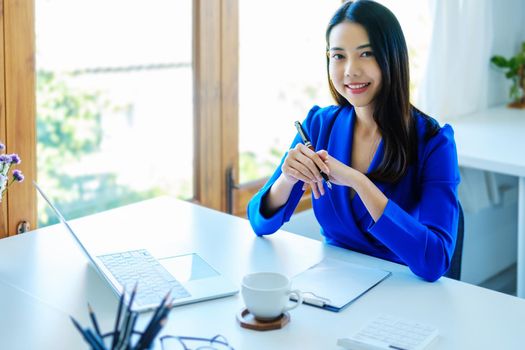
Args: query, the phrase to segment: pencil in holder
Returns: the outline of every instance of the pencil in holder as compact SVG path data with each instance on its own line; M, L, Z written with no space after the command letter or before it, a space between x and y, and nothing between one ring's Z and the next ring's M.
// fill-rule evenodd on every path
M95 313L88 303L89 312L93 327L82 327L72 316L71 319L73 323L91 349L98 350L143 350L150 349L153 345L155 339L161 330L166 325L169 313L173 307L172 301L168 302L170 293L168 292L157 307L145 329L141 331L136 330L135 326L140 313L131 310L132 305L137 289L137 284L130 295L128 306L124 307L125 290L122 294L120 298L114 325L113 331L105 333L101 333Z

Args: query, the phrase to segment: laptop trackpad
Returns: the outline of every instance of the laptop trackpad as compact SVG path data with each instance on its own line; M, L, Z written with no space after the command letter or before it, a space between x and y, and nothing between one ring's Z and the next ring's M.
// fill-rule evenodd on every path
M186 282L220 275L216 270L215 270L203 259L198 255L194 253L163 258L157 260L180 282Z

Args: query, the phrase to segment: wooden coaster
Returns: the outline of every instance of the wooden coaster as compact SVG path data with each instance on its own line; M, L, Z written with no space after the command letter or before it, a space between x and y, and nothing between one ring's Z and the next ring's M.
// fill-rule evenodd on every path
M278 318L274 320L265 322L258 320L245 308L244 308L237 313L237 319L242 327L244 328L261 331L273 330L283 328L290 320L290 313L286 312Z

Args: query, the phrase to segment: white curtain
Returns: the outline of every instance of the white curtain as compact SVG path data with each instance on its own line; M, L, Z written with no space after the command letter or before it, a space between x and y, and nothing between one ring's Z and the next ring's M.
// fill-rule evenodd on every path
M525 39L525 1L521 0L429 0L432 24L432 35L424 77L421 82L419 96L416 105L430 115L441 121L445 121L456 116L472 113L494 105L502 104L508 101L508 91L509 83L502 72L490 66L490 59L495 53L507 57L516 53L520 45Z
M430 7L432 23L432 33L425 75L422 80L418 104L423 111L440 120L445 120L454 115L470 113L488 107L487 96L489 63L493 35L492 31L491 0L430 0Z

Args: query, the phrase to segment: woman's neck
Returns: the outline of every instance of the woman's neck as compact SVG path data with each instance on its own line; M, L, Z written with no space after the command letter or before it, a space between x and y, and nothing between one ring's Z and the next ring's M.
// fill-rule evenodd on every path
M377 123L375 121L373 117L373 108L370 106L363 107L355 107L356 118L355 127L363 135L367 135L371 136L377 133L378 129Z

